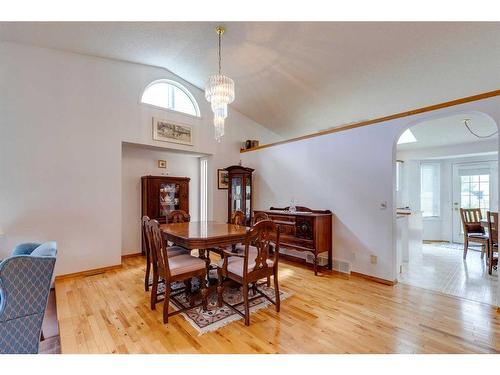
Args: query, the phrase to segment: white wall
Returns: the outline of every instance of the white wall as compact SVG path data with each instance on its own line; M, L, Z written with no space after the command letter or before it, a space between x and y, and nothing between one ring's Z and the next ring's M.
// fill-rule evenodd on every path
M189 212L193 221L199 220L199 200L200 188L199 167L200 157L193 155L188 155L156 149L152 149L137 145L124 144L122 148L122 243L121 247L123 255L141 252L141 233L140 228L141 208L141 177L147 175L164 175L190 178L189 187ZM167 169L158 168L157 160L167 160Z
M211 110L201 91L164 69L3 42L0 46L0 117L0 225L7 235L0 241L0 258L5 257L16 244L25 241L57 240L59 247L56 275L121 264L121 192L121 151L122 141L211 154L211 176L216 173L215 169L239 162L239 142L249 138L269 142L277 140L277 136L230 107L226 137L221 145L214 142ZM139 99L144 87L152 81L161 78L175 79L185 85L198 101L202 118L196 118L139 104ZM152 116L193 124L194 147L152 141ZM225 191L218 192L212 189L209 196L217 203L210 206L210 214L217 218L225 216L225 208L221 204Z
M335 259L350 262L353 271L359 272L389 280L396 280L396 242L393 233L395 229L395 209L396 205L395 180L396 141L405 129L423 120L468 110L478 110L488 114L500 124L500 97L475 102L369 126L289 143L242 154L243 165L255 168L255 208L260 209L275 205L279 206L288 204L292 196L296 198L296 204L319 209L330 209L334 212L333 251ZM378 263L374 265L369 262L372 254L378 256ZM387 209L382 208L381 203L387 203Z

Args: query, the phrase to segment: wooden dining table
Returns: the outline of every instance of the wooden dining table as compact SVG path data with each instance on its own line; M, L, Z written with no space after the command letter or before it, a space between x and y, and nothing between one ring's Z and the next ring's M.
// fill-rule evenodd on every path
M173 242L177 245L190 249L196 249L203 250L218 247L227 246L244 242L245 237L247 233L248 227L214 221L191 221L193 222L161 224L160 228L165 239Z

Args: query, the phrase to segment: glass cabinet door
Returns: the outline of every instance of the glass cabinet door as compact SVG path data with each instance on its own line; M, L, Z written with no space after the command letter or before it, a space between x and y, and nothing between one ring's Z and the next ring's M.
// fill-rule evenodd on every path
M237 210L242 210L243 208L243 200L242 181L242 177L237 176L239 177L233 177L231 183L231 211L233 212Z
M249 178L245 178L245 215L247 223L249 223L251 218L251 193L252 195L251 188L251 179Z
M180 209L179 201L180 203L180 185L173 183L161 183L160 186L159 196L160 202L160 216L165 216L171 211Z

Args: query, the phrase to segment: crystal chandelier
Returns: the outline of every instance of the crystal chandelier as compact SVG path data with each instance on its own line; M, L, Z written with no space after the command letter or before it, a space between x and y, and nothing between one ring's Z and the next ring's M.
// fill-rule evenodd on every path
M219 143L224 135L224 122L228 113L227 105L233 102L235 97L234 88L234 81L230 78L221 74L221 37L225 30L223 26L219 26L215 29L218 35L218 74L209 76L205 90L205 98L211 103L211 107L214 114L215 138Z

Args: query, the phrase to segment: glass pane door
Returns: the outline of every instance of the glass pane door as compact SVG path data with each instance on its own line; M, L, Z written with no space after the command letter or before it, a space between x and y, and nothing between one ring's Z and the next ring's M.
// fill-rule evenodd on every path
M250 201L251 203L251 182L250 178L245 178L245 215L247 223L251 222L250 221L251 212L250 210L251 206Z
M160 189L159 193L160 197L160 216L165 216L171 211L180 209L179 200L180 202L180 185L173 183L160 183Z
M232 200L231 205L231 211L233 212L237 210L242 210L243 203L242 198L243 200L242 193L242 178L240 177L233 177L231 183L232 190L231 193Z
M480 208L483 219L486 218L486 211L489 210L490 192L490 174L481 174L479 175L474 175L460 176L461 192L461 197L460 208Z

